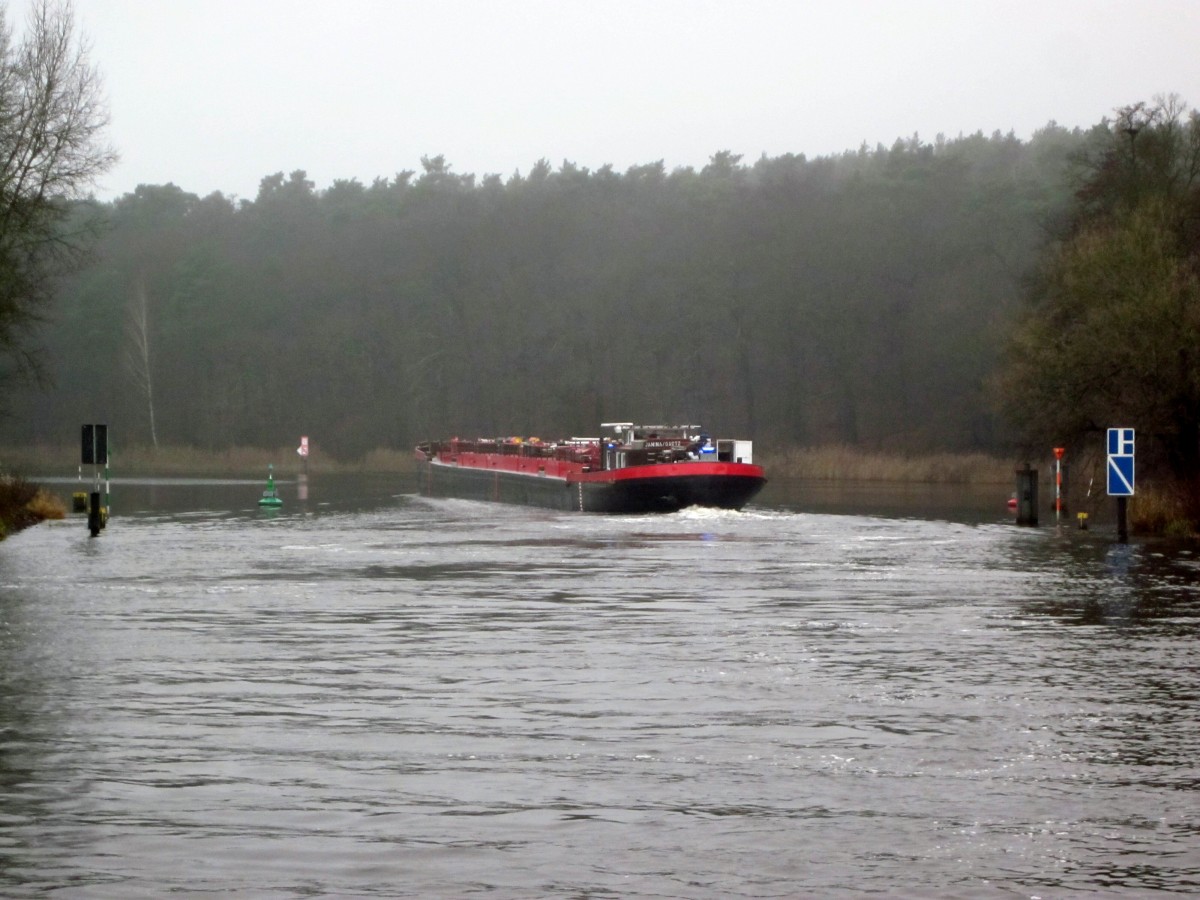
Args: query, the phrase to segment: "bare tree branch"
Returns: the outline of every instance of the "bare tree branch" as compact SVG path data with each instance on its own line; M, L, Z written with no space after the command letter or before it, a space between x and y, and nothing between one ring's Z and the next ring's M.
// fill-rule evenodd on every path
M37 376L38 354L28 344L51 299L54 277L82 259L91 231L64 228L74 202L83 199L96 178L116 161L115 153L100 139L109 122L99 74L88 62L88 46L75 36L74 13L69 1L34 0L25 34L17 44L0 8L0 362L10 375Z

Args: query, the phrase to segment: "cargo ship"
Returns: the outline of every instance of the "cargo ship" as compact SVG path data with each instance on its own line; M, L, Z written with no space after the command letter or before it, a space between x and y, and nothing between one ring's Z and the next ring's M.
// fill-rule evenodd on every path
M481 438L423 442L415 448L420 492L427 496L514 503L581 512L614 513L672 512L693 506L740 510L767 482L762 468L753 463L751 440L713 439L697 425L642 425L624 422L602 424L602 436L544 441L536 437Z

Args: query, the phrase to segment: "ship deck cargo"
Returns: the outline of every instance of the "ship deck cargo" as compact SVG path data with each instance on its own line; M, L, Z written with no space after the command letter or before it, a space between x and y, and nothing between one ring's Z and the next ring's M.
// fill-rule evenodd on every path
M601 437L574 437L553 441L518 437L462 439L423 443L417 446L419 489L424 495L522 504L586 512L619 513L673 512L693 505L739 510L759 492L767 480L762 468L753 463L751 440L713 439L698 425L638 425L631 423L605 423Z

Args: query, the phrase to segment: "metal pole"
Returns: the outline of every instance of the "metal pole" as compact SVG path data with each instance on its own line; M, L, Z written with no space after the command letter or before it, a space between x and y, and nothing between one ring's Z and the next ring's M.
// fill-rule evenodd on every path
M1062 507L1062 459L1065 452L1065 448L1059 447L1054 448L1055 464L1055 511L1056 525L1060 522Z

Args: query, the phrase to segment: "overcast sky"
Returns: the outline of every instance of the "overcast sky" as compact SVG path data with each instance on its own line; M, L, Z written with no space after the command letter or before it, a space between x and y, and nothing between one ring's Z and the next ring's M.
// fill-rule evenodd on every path
M140 185L173 183L194 194L222 193L252 200L264 175L303 169L321 190L337 179L371 180L420 167L421 156L443 155L457 173L525 173L542 157L557 168L565 159L591 170L610 163L618 170L661 159L667 167L701 167L720 149L742 154L746 161L789 153L827 155L918 134L922 139L999 130L1025 138L1052 119L1068 127L1092 125L1122 105L1173 91L1191 106L1200 105L1200 0L637 0L74 0L78 30L90 41L92 61L102 73L111 114L110 141L122 158L97 187L101 199L117 197ZM28 0L8 0L9 16L23 30Z

